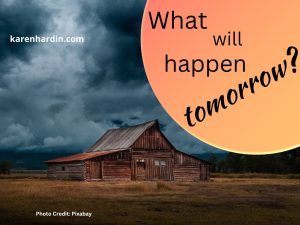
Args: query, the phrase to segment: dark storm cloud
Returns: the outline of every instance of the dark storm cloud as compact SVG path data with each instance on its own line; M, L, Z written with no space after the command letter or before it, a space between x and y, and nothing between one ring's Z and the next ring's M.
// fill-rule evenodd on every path
M125 83L136 82L145 82L146 80L143 67L140 46L140 32L141 20L144 6L146 1L142 0L128 0L130 1L117 0L112 2L108 0L104 0L100 1L87 1L82 3L82 10L79 19L80 23L87 25L86 36L87 34L86 43L87 47L84 53L86 55L88 53L90 57L86 60L93 60L93 63L87 63L87 69L89 78L88 82L91 88L97 86L108 80L112 80Z
M154 109L159 106L151 90L147 84L139 85L127 84L125 85L121 83L111 82L106 84L98 90L90 89L83 95L85 104L85 112L87 117L95 121L100 121L104 118L112 121L115 120L120 120L128 122L137 118L146 119L146 115L150 115L154 118L158 115L151 115L150 111Z
M51 113L55 114L59 113L64 110L67 106L67 103L63 102L59 103L51 104L48 108Z
M111 122L117 126L120 127L124 124L124 121L117 119L113 119Z
M140 30L143 12L146 0L131 0L127 1L119 0L103 0L101 1L83 1L78 19L79 23L84 27L86 38L85 48L82 54L82 58L85 63L86 77L86 90L83 96L85 107L85 115L88 119L102 124L106 121L110 121L110 125L116 127L121 127L147 121L148 120L159 119L162 128L175 146L190 151L199 151L204 146L208 147L191 136L184 131L167 115L158 102L148 84L142 62L140 43Z
M81 10L78 17L79 24L84 27L84 30L86 39L82 58L85 63L86 92L83 95L85 106L85 115L88 119L102 123L106 120L111 122L111 125L116 127L136 123L157 117L149 112L159 106L151 90L148 86L147 81L143 67L140 46L140 28L143 11L146 1L142 0L130 0L125 2L121 0L116 0L112 2L108 0L102 1L82 1Z
M0 48L0 73L0 82L5 83L5 88L0 84L0 150L12 149L17 150L43 150L60 149L64 151L72 149L83 150L91 145L102 134L108 129L114 127L123 127L155 119L159 119L162 128L167 136L176 147L190 151L200 151L204 145L181 129L164 111L155 97L147 81L142 62L140 47L140 26L145 0L116 0L112 1L104 0L95 1L73 0L63 0L57 1L47 0L37 1L1 1L0 6ZM55 34L62 35L77 35L85 37L85 44L41 43L32 46L25 43L9 46L6 39L9 35L28 36L42 34L46 36ZM2 65L10 65L9 70L4 70Z
M49 12L44 8L36 1L31 1L15 0L13 1L2 1L0 5L0 50L0 60L2 72L3 72L3 69L9 69L7 63L11 62L13 58L24 60L28 60L30 56L29 50L32 44L27 43L27 44L10 43L9 40L10 35L17 36L29 36L38 35L46 31L49 20ZM2 65L6 62L5 66Z

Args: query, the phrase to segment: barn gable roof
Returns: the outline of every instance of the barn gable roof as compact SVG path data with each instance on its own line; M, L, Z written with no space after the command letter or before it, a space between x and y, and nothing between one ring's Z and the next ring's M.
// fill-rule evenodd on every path
M101 156L107 155L126 150L130 149L131 147L145 131L153 126L156 126L163 137L170 144L174 150L182 153L199 161L203 163L210 164L210 163L204 160L198 158L194 156L179 150L175 148L172 144L159 129L159 124L157 120L147 122L140 124L124 128L119 128L111 129L104 133L96 142L96 143L86 150L85 152L69 156L46 161L46 163L60 163L67 162L82 161L90 159Z
M159 126L158 122L157 120L153 120L145 123L136 125L124 128L120 128L112 129L109 130L97 140L95 144L90 147L86 152L107 151L107 150L116 149L126 149L130 148L139 137L149 128L155 125Z

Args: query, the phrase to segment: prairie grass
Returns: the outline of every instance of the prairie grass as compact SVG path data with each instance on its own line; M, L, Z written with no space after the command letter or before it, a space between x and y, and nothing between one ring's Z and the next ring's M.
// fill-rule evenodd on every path
M161 181L157 182L157 190L160 191L170 191L174 189L170 186L172 185L168 185L166 182L162 182Z
M273 178L290 179L300 179L300 174L281 174L263 173L213 173L212 176L214 178Z
M296 179L266 178L214 178L209 182L135 182L131 181L125 182L87 182L65 181L52 181L44 179L0 179L0 225L31 224L35 225L52 224L66 224L73 225L77 224L118 225L143 224L174 225L262 225L270 224L275 225L297 225L300 220L300 180ZM58 211L84 211L93 213L92 218L82 217L35 217L35 211L49 212Z

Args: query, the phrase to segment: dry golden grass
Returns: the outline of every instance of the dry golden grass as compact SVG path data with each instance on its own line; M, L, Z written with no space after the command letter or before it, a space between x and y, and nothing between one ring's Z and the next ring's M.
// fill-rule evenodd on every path
M263 173L213 173L212 176L214 178L280 178L285 179L300 179L300 174L281 174Z
M119 225L139 224L206 225L240 225L264 225L268 224L277 225L295 225L300 222L300 180L294 179L280 179L254 178L250 179L240 178L215 178L208 182L89 182L55 181L32 179L0 179L0 225L21 224L94 224ZM73 211L71 210L93 212L92 218L61 217L35 217L35 211Z
M31 178L40 179L46 179L47 177L47 175L46 174L32 173L11 173L13 174L5 175L1 174L0 177L0 179L19 179L26 178L33 179Z

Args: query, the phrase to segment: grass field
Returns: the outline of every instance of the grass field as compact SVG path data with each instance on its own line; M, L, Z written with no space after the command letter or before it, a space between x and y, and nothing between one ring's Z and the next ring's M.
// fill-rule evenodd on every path
M167 224L174 225L178 224L187 225L275 225L298 225L300 220L300 179L260 178L214 178L209 182L191 182L187 183L175 182L85 182L59 181L51 181L44 179L36 179L12 178L10 179L0 179L0 225L45 224L104 224L111 225L116 224L120 225L135 224L145 225L150 224L162 225ZM35 217L35 211L49 212L58 211L84 211L93 213L92 217Z

